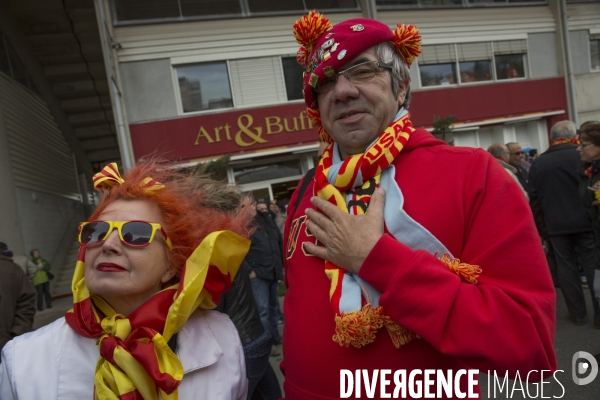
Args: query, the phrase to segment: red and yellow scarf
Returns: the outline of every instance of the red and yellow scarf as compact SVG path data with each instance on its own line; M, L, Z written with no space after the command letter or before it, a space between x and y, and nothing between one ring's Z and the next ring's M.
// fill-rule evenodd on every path
M333 144L326 149L315 172L315 191L317 195L335 205L342 210L351 214L358 215L366 213L373 192L379 185L382 171L387 168L401 151L414 130L407 114L387 127L375 142L362 154L351 156L344 160L333 184L328 181L328 176L333 163ZM416 337L385 315L381 306L372 307L368 299L362 299L363 309L347 312L339 311L344 277L349 272L325 260L325 272L331 282L330 293L330 304L335 314L336 330L333 340L341 345L361 347L374 341L376 331L385 325L395 345L399 347ZM347 203L345 193L352 190L352 200ZM362 180L362 185L353 190L358 179Z
M375 189L380 185L382 172L389 167L402 150L414 130L407 114L390 124L372 145L364 153L348 157L339 165L334 166L333 159L334 146L330 145L325 151L315 173L315 191L317 195L335 205L342 210L354 215L365 214ZM394 346L398 348L419 336L409 331L391 319L378 303L380 294L365 281L328 261L325 261L325 273L330 280L330 304L335 315L336 328L332 340L343 346L362 347L374 341L378 330L385 326ZM478 275L482 270L478 267L463 263L446 252L438 257L442 263L467 282L476 283ZM359 291L361 297L359 303L355 297ZM419 225L417 229L426 230ZM440 248L445 249L442 244Z
M215 307L221 294L228 289L249 248L249 241L229 231L220 231L209 234L189 257L181 273L180 282L162 290L127 317L117 313L100 297L89 292L84 279L85 247L81 246L72 283L74 306L65 316L67 322L72 329L82 336L97 339L100 355L96 366L94 398L99 400L118 399L122 400L153 399L174 400L178 398L178 387L183 377L183 367L177 356L168 346L169 339L182 329L188 319L197 308L211 309Z
M550 145L551 146L559 145L560 144L569 143L574 144L578 146L580 143L581 142L577 139L574 138L572 139L561 138L563 139L558 139L551 142Z

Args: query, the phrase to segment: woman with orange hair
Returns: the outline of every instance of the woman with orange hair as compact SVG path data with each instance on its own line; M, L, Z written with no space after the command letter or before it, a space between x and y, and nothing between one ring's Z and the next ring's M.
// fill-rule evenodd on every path
M186 176L160 166L156 161L147 161L136 166L122 179L115 164L111 164L94 176L94 186L103 193L101 202L89 220L79 225L80 250L72 285L74 306L64 317L45 327L9 342L3 349L0 373L0 398L53 399L172 399L245 399L247 389L244 355L238 334L230 320L223 314L207 310L215 307L221 294L228 289L249 247L247 227L248 219L246 208L225 212L218 205L218 183ZM212 191L202 190L209 183Z

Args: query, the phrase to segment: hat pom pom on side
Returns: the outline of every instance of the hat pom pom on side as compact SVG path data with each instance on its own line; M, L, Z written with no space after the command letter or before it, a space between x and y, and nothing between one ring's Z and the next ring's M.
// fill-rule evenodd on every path
M298 49L297 54L297 61L302 67L307 68L308 64L310 53L304 46L302 46Z
M313 10L307 15L305 15L295 22L293 26L293 31L295 39L300 45L305 47L306 51L310 54L315 44L325 31L326 31L332 27L330 21L321 14Z
M418 28L412 25L397 24L397 29L392 33L394 34L393 43L396 48L398 53L405 61L409 67L415 59L417 57L421 54L421 37L419 34Z
M311 126L317 127L319 136L321 140L327 143L333 143L333 140L323 126L322 123L319 109L307 108L307 115L310 122Z

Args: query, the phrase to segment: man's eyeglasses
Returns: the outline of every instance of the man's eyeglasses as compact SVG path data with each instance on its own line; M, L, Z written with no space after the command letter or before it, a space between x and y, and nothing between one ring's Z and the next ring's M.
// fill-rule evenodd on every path
M157 230L159 229L165 240L168 247L172 250L172 244L166 233L160 224L144 221L97 221L83 222L79 224L79 235L78 237L79 243L87 247L92 247L101 245L115 228L117 229L120 240L129 247L143 247L148 245L152 242Z
M594 144L592 143L586 143L580 142L579 145L580 147L584 148L588 146Z
M357 64L345 70L339 72L330 77L326 78L315 87L315 92L320 93L324 93L332 90L336 85L339 75L343 75L348 81L354 84L367 82L374 78L376 74L381 72L378 68L392 69L392 64L385 64L375 60Z
M515 155L521 155L525 153L522 151L518 151L516 152L511 152L508 154Z

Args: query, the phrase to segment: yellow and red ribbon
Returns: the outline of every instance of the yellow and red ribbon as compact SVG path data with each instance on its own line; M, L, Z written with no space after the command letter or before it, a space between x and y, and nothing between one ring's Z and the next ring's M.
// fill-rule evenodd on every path
M116 163L110 163L104 167L101 171L93 176L93 185L96 190L109 189L115 186L123 184L125 181L120 174ZM141 187L149 191L158 190L164 188L164 185L150 177L146 177L140 184Z

